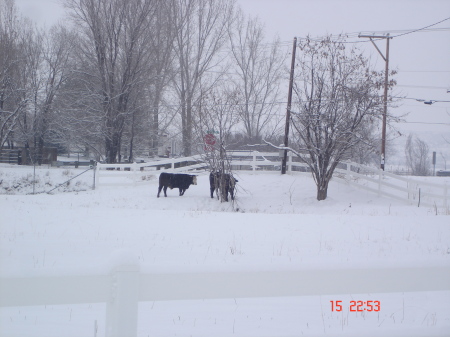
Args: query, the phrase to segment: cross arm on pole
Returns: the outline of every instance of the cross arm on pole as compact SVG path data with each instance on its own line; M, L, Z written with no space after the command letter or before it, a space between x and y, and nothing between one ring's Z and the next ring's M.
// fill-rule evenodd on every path
M377 50L385 62L386 62L386 58L375 43L371 37L370 40Z
M389 34L385 36L363 35L358 35L359 38L369 38L372 43L383 59L386 63L386 58L384 54L383 54L375 43L373 39L373 38L382 39L390 39Z

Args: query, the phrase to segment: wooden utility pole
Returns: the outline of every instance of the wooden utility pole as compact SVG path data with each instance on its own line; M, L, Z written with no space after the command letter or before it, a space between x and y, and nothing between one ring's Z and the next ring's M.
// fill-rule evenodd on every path
M294 38L293 46L291 66L290 79L289 85L288 100L286 115L285 131L284 148L288 147L288 142L290 123L291 104L292 100L293 82L294 77L295 61L297 38ZM281 174L286 174L287 158L287 150L285 149L283 155L281 169Z
M375 47L385 62L385 70L384 93L384 106L382 120L382 127L381 160L380 167L384 172L385 166L385 159L386 137L386 128L387 120L386 122L387 112L388 83L389 63L389 41L391 38L388 34L383 36L365 35L359 35L360 38L369 38L372 43ZM385 57L376 44L374 43L373 38L382 39L386 39L386 54Z

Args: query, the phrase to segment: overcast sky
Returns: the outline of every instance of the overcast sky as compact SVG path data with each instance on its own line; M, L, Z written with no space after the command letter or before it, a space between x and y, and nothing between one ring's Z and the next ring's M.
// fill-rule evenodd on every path
M402 106L396 109L397 113L409 112L408 122L398 126L403 131L426 130L436 132L450 132L450 102L437 102L431 105L427 105L414 99L450 101L450 66L450 20L445 21L426 30L415 32L410 31L429 26L450 17L450 0L264 0L236 0L247 14L259 17L266 26L266 34L268 38L278 35L285 44L286 51L290 51L293 37L320 36L328 34L351 33L389 33L393 36L411 32L394 38L390 41L390 69L398 69L396 94L410 98L402 101ZM41 25L51 25L63 18L63 9L57 0L15 0L22 14L29 17ZM357 44L365 50L379 69L384 70L384 61L370 42L353 34L349 40L361 42ZM379 48L385 53L385 41L377 41Z

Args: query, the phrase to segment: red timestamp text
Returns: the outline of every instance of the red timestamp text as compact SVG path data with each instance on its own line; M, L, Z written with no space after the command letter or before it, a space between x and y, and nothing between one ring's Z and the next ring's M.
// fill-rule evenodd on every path
M369 312L373 311L378 312L381 310L381 306L380 301L350 301L350 302L347 306L351 312ZM331 303L331 311L338 311L338 312L342 311L344 306L341 301L330 301Z

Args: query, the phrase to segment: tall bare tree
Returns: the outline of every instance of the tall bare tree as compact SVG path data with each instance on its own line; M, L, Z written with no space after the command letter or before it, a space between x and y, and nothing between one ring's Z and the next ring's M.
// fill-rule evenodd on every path
M27 46L30 23L20 17L13 0L0 0L0 148L4 146L13 147L17 129L20 124L20 120L25 114L27 105L30 98L27 89L27 85L29 81L29 77L23 75L28 71L29 67L27 56L25 48Z
M180 107L183 150L184 155L190 155L192 150L194 104L199 98L200 93L208 93L204 81L208 71L218 70L221 60L219 52L226 41L226 30L228 21L232 19L235 0L172 0L174 23L177 30L175 48L175 53L178 66L177 76L174 83Z
M120 149L126 118L130 113L130 99L142 79L142 73L148 53L148 36L147 32L151 21L148 18L153 16L156 9L157 1L149 0L64 0L65 5L70 11L74 22L78 24L79 29L83 37L81 46L85 57L92 64L96 71L92 78L98 83L98 95L98 104L101 110L103 124L102 129L105 141L106 162L115 162L119 159Z
M38 67L35 81L35 85L33 89L34 95L33 133L34 143L38 163L40 164L43 156L44 145L53 140L57 141L54 137L58 130L55 124L57 111L54 108L55 99L60 92L60 90L71 73L71 69L69 65L70 56L73 52L74 44L76 36L62 25L55 25L46 33L42 34L40 56L38 60Z
M149 78L146 84L147 88L145 96L147 100L149 109L149 116L150 155L157 155L159 145L159 139L162 133L164 133L167 127L167 122L172 119L172 115L165 108L164 95L169 84L173 81L175 70L175 58L174 47L176 32L176 27L174 22L173 13L171 6L172 1L161 1L153 18L152 26L149 40L151 53Z
M235 65L236 75L232 77L237 88L242 94L242 100L239 109L239 114L243 124L247 141L259 143L267 128L270 124L277 120L276 112L279 108L276 103L279 98L280 81L283 75L286 54L283 54L279 39L275 39L269 44L265 41L264 26L255 18L246 18L240 10L235 21L231 22L228 30L233 60Z

